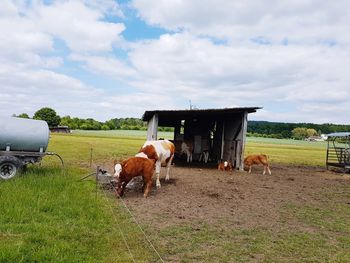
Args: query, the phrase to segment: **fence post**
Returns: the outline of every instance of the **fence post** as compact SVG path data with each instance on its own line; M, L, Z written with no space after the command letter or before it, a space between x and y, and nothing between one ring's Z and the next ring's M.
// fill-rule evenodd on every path
M96 192L96 197L97 199L97 195L98 181L98 175L100 168L100 166L97 166L96 171L95 177L96 185L96 190L95 188Z
M93 148L90 148L90 168L92 165L92 156Z

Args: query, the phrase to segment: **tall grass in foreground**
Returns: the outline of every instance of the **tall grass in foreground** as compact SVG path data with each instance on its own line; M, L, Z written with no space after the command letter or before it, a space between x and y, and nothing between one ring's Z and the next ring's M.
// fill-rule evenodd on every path
M0 262L130 262L131 258L123 240L126 239L129 246L133 248L132 255L139 262L150 262L154 255L150 255L149 248L144 246L143 236L131 222L119 206L115 198L108 198L100 191L95 194L95 183L89 180L81 182L76 180L81 177L81 171L74 169L68 169L68 175L64 176L60 169L41 167L32 167L22 176L6 181L0 181ZM121 236L120 228L126 236Z

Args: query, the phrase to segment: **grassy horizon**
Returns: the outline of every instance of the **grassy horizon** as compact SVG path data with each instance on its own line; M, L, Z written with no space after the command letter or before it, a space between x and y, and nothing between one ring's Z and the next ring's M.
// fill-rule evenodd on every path
M268 155L271 163L282 164L302 165L321 166L325 166L327 142L313 142L289 139L277 139L257 137L247 137L246 140L245 155L257 153L256 154L264 153ZM130 151L121 152L116 150L110 150L113 152L120 153L122 157L133 156L138 150L146 139L146 131L123 130L101 131L86 131L78 130L67 136L73 136L82 137L87 137L91 138L91 146L97 146L96 142L101 138L105 138L115 142L117 147L119 147L119 143L124 140L129 140L133 143L130 144ZM160 132L157 137L169 138L173 138L173 132ZM125 145L121 143L121 147L125 147ZM53 135L57 137L61 135Z

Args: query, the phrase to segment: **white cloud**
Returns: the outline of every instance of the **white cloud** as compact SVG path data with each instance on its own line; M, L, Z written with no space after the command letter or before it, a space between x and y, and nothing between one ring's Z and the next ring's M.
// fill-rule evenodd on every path
M114 117L131 116L140 117L146 109L176 109L188 107L189 100L199 108L242 106L261 106L265 108L251 117L269 120L289 121L349 123L350 107L350 65L350 38L349 33L350 17L346 14L350 4L346 1L330 2L308 1L279 1L275 0L260 2L219 0L215 1L135 0L131 3L140 17L150 24L174 31L162 35L158 38L129 42L121 36L125 29L124 23L111 23L107 18L132 19L124 14L115 0L59 0L47 5L41 1L4 1L0 8L0 115L24 112L32 113L42 106L52 106L62 115L96 118L102 120ZM108 86L104 90L101 83L108 80ZM21 112L13 112L14 107Z
M84 0L83 2L88 6L94 9L96 9L102 12L102 13L120 17L125 17L118 3L114 0Z
M16 113L26 112L31 115L40 108L48 106L56 109L59 114L106 119L106 113L100 112L99 100L107 96L103 91L84 83L87 80L69 76L70 70L73 74L79 68L65 69L65 61L71 52L84 55L100 52L109 53L121 40L120 34L124 29L124 25L120 23L105 22L105 16L124 16L115 1L107 0L89 1L91 0L72 1L60 0L48 5L40 1L14 1L4 0L0 7L0 115L9 115ZM55 43L57 39L66 44L65 51L58 50ZM116 116L109 113L109 117Z
M9 113L16 113L21 108L26 109L27 113L33 115L34 112L42 107L51 107L57 109L58 112L68 114L73 105L77 114L79 110L79 107L83 105L86 108L90 108L89 103L94 102L94 98L98 97L102 93L85 85L81 82L72 78L46 70L31 70L24 68L1 66L0 68L1 90L2 98L0 101L0 115L5 115ZM66 108L67 104L71 107Z
M109 52L113 50L113 47L123 40L119 35L126 27L120 23L112 23L101 20L108 11L116 13L118 6L107 0L91 1L84 0L91 5L85 5L83 1L57 1L50 5L46 5L36 1L23 7L21 4L15 5L13 2L5 1L3 6L0 7L0 50L1 58L11 60L17 62L24 62L30 64L30 59L35 56L44 56L49 52L54 51L54 40L58 39L64 42L71 51L80 53L97 52ZM90 6L95 6L99 3L99 7L94 9Z
M199 106L203 103L217 106L221 105L264 106L266 114L256 114L271 120L276 119L294 121L319 121L348 123L349 107L343 107L341 111L331 105L350 105L350 78L348 74L350 67L347 62L350 58L349 40L350 18L346 13L350 5L348 1L338 1L336 5L330 2L308 1L268 1L252 3L248 1L156 1L134 0L133 5L137 10L140 17L150 24L177 31L175 34L164 35L158 40L147 41L138 43L130 54L130 58L134 66L146 81L140 81L135 84L141 89L173 94L192 100ZM283 108L283 103L291 105L287 110Z
M103 102L100 103L104 108L110 112L126 114L132 112L138 112L140 117L145 110L153 110L157 107L161 107L163 109L174 109L176 106L173 99L168 96L152 93L136 92L136 93L125 95L116 95L104 98ZM127 114L123 117L128 116Z
M137 72L131 67L124 62L116 58L111 57L99 56L86 56L77 54L73 54L70 56L70 60L83 62L84 66L87 70L97 74L101 74L105 76L109 76L118 79L122 79L136 76Z
M262 36L270 41L278 42L287 39L291 41L308 41L313 42L323 40L332 40L336 39L341 42L349 43L349 37L347 33L349 29L350 19L346 12L350 6L348 0L337 1L337 3L326 1L321 2L316 0L298 1L282 1L274 0L249 2L251 1L199 0L186 1L168 0L133 0L133 5L138 11L140 17L151 24L167 28L171 30L185 30L197 35L201 34L226 39L244 41L254 37Z
M94 9L90 8L79 1L61 1L49 6L45 5L41 5L34 10L32 14L38 21L38 25L44 32L64 40L69 48L73 51L78 52L111 51L114 45L120 41L120 34L125 28L123 24L117 23L109 23L101 20L105 14L98 9Z

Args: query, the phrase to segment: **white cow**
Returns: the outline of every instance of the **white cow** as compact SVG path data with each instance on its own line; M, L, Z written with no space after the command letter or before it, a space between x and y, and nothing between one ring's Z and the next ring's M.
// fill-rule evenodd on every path
M169 180L169 173L171 164L174 157L175 147L173 143L168 140L158 140L156 141L146 141L140 150L138 154L134 155L137 157L141 157L156 160L156 184L157 188L160 188L161 186L159 179L161 166L166 166L167 168L166 176L165 180Z
M202 162L207 163L209 159L209 152L208 150L204 150L204 152L203 150L199 158L199 162L204 161Z
M194 146L193 141L183 141L181 144L181 154L186 154L187 158L187 163L192 162L192 158Z

